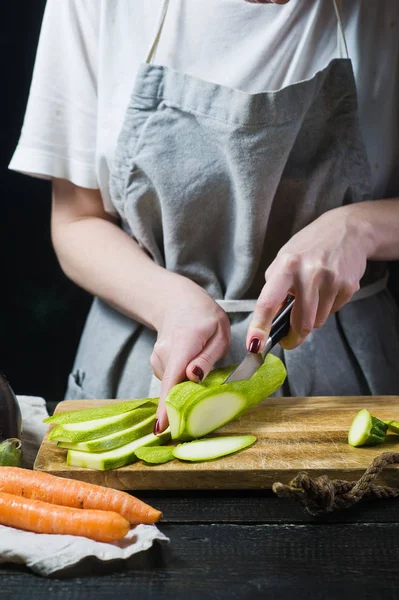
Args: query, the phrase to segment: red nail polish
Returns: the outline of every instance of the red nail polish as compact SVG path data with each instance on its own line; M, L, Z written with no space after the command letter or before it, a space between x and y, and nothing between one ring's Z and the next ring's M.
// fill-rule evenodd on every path
M256 354L258 353L260 346L260 340L257 338L252 338L249 345L249 352Z
M160 427L159 422L159 421L157 418L156 421L155 420L153 431L154 435L157 435L159 432Z
M201 381L203 380L204 376L203 370L198 366L194 366L192 370L192 373Z

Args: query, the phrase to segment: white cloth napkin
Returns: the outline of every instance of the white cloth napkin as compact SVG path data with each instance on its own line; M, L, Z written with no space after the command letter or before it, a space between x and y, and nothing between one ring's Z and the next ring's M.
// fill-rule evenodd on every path
M91 540L87 538L69 535L39 534L20 530L0 525L0 562L10 562L24 564L38 574L47 576L57 572L58 573L88 557L95 557L102 561L109 561L117 559L126 559L138 553L149 549L155 540L164 541L169 541L167 537L163 534L153 525L139 525L131 529L127 535L121 541L112 543L104 543Z
M45 576L61 572L88 557L95 557L101 561L109 561L117 559L126 559L138 553L149 549L155 540L169 542L168 538L154 525L139 525L133 528L129 532L121 541L113 543L106 543L98 542L82 537L68 535L40 534L24 531L0 525L0 563L10 562L24 564L37 573ZM24 396L17 396L21 410L23 426L22 437L22 444L24 455L22 466L26 468L32 468L38 449L48 427L42 420L49 415L43 398Z
M20 407L22 419L22 446L23 452L22 467L32 469L38 451L41 443L48 429L48 425L42 421L49 416L44 398L38 397L17 395L17 399Z

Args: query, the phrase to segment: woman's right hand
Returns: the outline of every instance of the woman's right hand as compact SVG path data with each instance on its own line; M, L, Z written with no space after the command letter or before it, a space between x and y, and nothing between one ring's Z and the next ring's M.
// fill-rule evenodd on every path
M227 354L230 344L230 323L227 315L206 291L190 280L172 273L170 283L172 293L163 297L161 310L155 326L158 333L157 339L150 361L155 376L162 381L160 398L154 432L159 433L165 430L168 424L165 402L166 397L170 389L176 384L188 379L195 382L203 381L215 363Z
M162 382L162 390L158 413L158 431L162 431L168 426L164 399L172 386L188 378L196 382L206 376L217 361L226 355L230 344L230 325L227 315L207 292L187 278L171 272L156 264L134 239L127 235L104 209L100 192L77 186L66 180L54 179L53 184L52 239L57 256L64 271L74 282L94 295L101 298L119 312L158 332L158 338L150 361L155 374Z

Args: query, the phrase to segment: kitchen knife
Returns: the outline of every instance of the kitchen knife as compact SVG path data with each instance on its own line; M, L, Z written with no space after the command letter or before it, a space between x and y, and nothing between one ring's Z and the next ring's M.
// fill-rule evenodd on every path
M258 369L263 363L267 355L277 342L287 335L290 327L290 317L293 304L295 300L294 296L289 295L287 298L283 307L273 320L272 325L268 339L263 350L256 354L248 352L245 358L223 383L229 383L235 381L249 379Z

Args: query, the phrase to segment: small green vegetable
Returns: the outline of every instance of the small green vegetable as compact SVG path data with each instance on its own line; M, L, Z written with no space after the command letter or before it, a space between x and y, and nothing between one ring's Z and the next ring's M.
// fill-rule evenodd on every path
M11 438L6 440L0 444L0 466L20 466L22 458L21 441L16 438Z
M387 426L388 427L388 431L390 431L396 434L399 434L399 422L394 420L384 420L384 422Z
M376 417L373 417L367 409L362 409L355 415L348 433L348 442L350 445L355 447L367 445L375 445L381 443L385 440L388 425Z
M243 449L255 443L257 439L255 436L247 435L241 436L224 436L211 438L207 438L178 445L174 450L174 456L179 459L187 461L205 461L219 458L223 456L228 455Z
M174 459L174 446L156 447L148 447L144 446L146 447L141 447L135 451L136 457L148 463L153 464L163 464L170 461Z
M89 468L103 471L120 467L133 463L137 460L136 454L136 450L142 446L160 445L166 443L170 438L170 433L168 429L160 435L149 434L113 450L103 452L91 453L74 450L68 450L67 459L67 464L70 466Z

